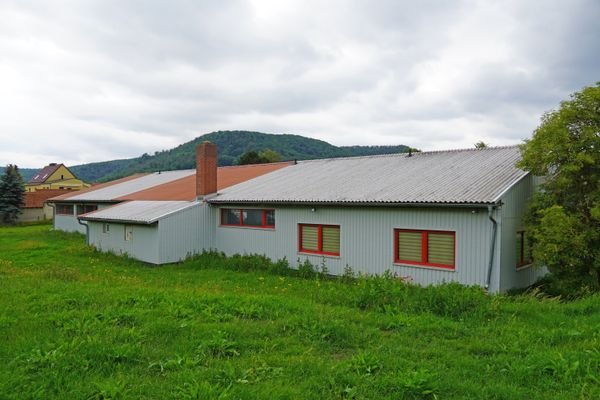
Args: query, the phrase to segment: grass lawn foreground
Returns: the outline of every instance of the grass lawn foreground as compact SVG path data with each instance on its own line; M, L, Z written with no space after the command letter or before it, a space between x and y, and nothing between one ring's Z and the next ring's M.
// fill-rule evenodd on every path
M391 277L330 279L323 275L285 270L285 263L269 263L261 257L237 257L227 260L217 254L203 255L179 264L155 267L124 257L99 253L85 246L83 235L51 231L48 225L0 227L0 399L449 399L600 399L600 295L569 302L534 294L489 296L478 288L464 288L454 284L425 288L403 284Z

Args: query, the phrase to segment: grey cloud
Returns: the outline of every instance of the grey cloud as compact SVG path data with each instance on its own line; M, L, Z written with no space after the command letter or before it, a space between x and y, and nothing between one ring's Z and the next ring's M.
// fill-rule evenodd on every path
M303 134L341 144L407 144L424 149L470 146L479 138L494 144L515 143L530 135L543 112L557 106L570 93L598 80L600 4L594 1L509 1L501 3L474 0L454 1L292 1L137 1L29 2L6 1L0 4L0 109L4 111L0 124L4 147L0 153L0 163L16 162L30 168L51 161L72 160L78 163L135 156L175 145L214 129L242 129ZM9 159L16 154L29 154L28 159Z

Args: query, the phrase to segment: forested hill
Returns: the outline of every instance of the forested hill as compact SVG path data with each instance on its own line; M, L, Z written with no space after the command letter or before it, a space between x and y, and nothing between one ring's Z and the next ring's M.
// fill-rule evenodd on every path
M19 168L19 172L23 178L24 181L26 182L32 178L34 174L38 171L38 169L32 168ZM0 166L0 176L4 173L5 167L6 166Z
M137 158L102 162L69 167L79 178L89 182L111 180L139 172L148 172L162 170L190 169L195 167L195 146L204 141L210 141L218 145L219 159L219 166L235 165L240 155L249 150L261 151L267 149L275 150L283 160L296 160L367 155L400 153L408 151L408 147L404 145L386 146L346 146L338 147L324 141L291 134L269 134L247 131L219 131L206 134L172 149L157 152L153 155L145 154Z

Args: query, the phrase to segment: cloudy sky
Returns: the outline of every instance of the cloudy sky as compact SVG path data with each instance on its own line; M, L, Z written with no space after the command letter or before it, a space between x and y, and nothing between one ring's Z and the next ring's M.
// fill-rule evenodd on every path
M129 1L57 1L0 0L0 164L15 163L22 167L40 167L55 160L69 165L131 157L173 147L206 132L231 129L299 134L324 140L336 145L405 144L425 150L470 147L480 139L493 145L516 144L531 134L543 112L557 107L571 93L600 80L600 1L451 1L351 0Z

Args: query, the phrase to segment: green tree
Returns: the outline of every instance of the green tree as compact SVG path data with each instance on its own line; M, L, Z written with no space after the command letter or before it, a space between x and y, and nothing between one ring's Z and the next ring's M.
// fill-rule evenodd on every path
M547 112L542 118L540 126L535 130L531 140L526 140L521 147L522 159L519 163L520 167L546 179L535 196L526 219L526 224L532 238L534 259L537 264L547 266L553 275L564 282L597 290L600 288L600 83L571 95L570 100L562 102L558 110Z
M483 141L479 141L473 145L476 147L474 148L479 149L483 149L488 147L488 145Z
M16 165L9 164L5 169L3 174L0 178L0 221L7 223L14 223L21 212L21 209L24 204L24 196L25 194L24 183Z
M259 154L254 150L249 150L244 153L239 157L238 162L239 165L258 164L262 163L262 160Z
M280 155L276 152L270 149L265 149L259 153L255 150L251 150L247 151L240 156L238 160L238 165L257 164L276 162L281 160Z
M266 149L262 151L261 151L259 155L261 159L265 160L264 162L270 163L273 162L277 162L281 161L281 156L275 151L271 149Z

